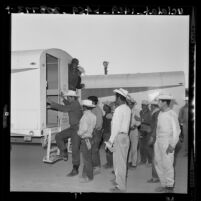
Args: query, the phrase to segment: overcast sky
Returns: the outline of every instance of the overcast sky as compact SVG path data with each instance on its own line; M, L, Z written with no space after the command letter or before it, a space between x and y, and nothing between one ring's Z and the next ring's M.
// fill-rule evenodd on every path
M155 16L145 15L141 16L137 15L86 15L34 14L12 14L12 35L11 39L12 45L12 50L24 50L58 48L68 52L71 56L79 59L80 65L84 67L87 75L98 74L104 74L103 61L109 61L108 72L110 74L155 72L176 71L184 71L185 75L186 87L188 83L189 59L189 16Z

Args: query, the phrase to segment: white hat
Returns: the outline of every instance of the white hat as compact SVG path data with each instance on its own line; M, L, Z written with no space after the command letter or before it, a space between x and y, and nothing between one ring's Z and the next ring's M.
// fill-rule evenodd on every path
M110 107L112 103L111 101L105 101L101 103L105 105L106 105Z
M149 103L152 105L158 105L158 101L154 99L155 100L153 100Z
M64 92L64 96L72 96L77 97L78 96L75 91L71 90L68 90L68 92Z
M91 102L93 101L86 99L88 100L83 100L82 103L83 106L92 107L97 107Z
M187 101L190 99L187 97L185 97L184 100Z
M112 92L117 93L125 97L126 99L128 95L128 91L124 89L120 88L121 89L116 89Z
M81 73L85 73L85 71L83 67L79 66L78 65L78 69Z
M160 94L158 97L159 100L172 100L173 98L174 97L170 94Z
M150 103L146 100L142 100L141 104L146 105L148 105Z

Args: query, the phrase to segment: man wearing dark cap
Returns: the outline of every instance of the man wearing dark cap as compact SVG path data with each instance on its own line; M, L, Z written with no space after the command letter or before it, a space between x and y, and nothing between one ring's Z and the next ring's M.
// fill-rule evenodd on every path
M73 58L71 62L71 64L69 64L68 78L69 86L69 90L73 90L76 91L76 89L81 89L85 86L82 84L81 83L81 73L82 73L79 69L78 64L79 66L79 60L77 58Z
M98 105L98 97L94 96L89 96L88 99L91 100L96 107L92 109L92 114L93 112L96 116L96 125L93 134L93 139L92 137L93 142L92 149L92 160L94 171L94 175L100 173L101 162L100 161L100 152L99 154L100 145L102 137L102 131L103 117L103 113L101 109Z

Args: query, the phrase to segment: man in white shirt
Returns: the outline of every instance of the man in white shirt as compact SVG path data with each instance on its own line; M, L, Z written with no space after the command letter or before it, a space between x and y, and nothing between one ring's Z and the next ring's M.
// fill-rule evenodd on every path
M174 169L173 165L174 161L174 153L175 147L179 139L180 132L181 132L180 128L177 114L169 107L170 103L173 98L171 95L167 94L162 94L158 96L160 112L159 111L158 118L156 130L156 141L154 145L155 167L160 180L161 186L155 189L157 190L154 191L159 192L169 193L173 192L175 180L174 179Z
M111 134L110 138L108 142L104 142L106 143L106 147L113 151L113 164L115 175L115 187L110 190L113 192L125 192L126 190L126 182L127 164L127 160L129 145L129 138L128 134L129 130L131 115L131 111L127 104L126 103L126 99L128 95L128 91L121 88L119 89L115 89L114 92L116 96L116 101L118 106L116 108L114 112L111 124Z
M90 111L96 106L92 104L92 101L88 100L83 100L82 102L84 113L81 119L80 120L78 134L81 138L81 151L82 153L84 166L83 167L82 177L80 181L80 182L85 183L90 181L93 180L93 175L92 156L92 141L91 143L92 138L92 134L96 124L96 116Z
M136 168L137 164L138 156L138 149L137 151L139 135L138 130L138 125L139 127L141 123L140 119L140 115L139 112L136 107L135 107L137 103L136 102L133 98L130 98L129 103L129 105L131 109L131 117L130 130L129 135L131 144L130 142L129 156L128 159L129 167L134 168Z

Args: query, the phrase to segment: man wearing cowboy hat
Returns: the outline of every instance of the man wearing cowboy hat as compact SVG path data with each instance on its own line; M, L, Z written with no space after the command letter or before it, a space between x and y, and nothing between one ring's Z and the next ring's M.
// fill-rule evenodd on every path
M82 175L80 182L84 183L89 182L92 180L93 180L93 175L92 156L92 134L96 124L96 117L91 111L95 106L93 104L91 100L84 100L82 101L83 109L83 115L81 119L80 120L78 134L80 136L81 140L81 150L83 158L83 163L84 163Z
M85 70L81 67L77 65L79 65L79 60L77 58L73 58L71 62L71 64L69 64L68 73L69 90L73 90L76 91L76 89L82 89L84 86L84 84L81 84L81 75L84 71Z
M178 120L178 117L176 113L171 109L170 108L171 99L172 101L173 97L169 94L160 94L158 98L160 111L158 115L158 118L156 130L156 141L154 145L155 167L160 180L161 186L155 189L156 192L160 192L169 193L173 192L175 182L174 177L174 151L177 143L179 139L180 132L181 132Z
M82 109L78 100L77 99L77 95L75 91L69 90L69 91L61 96L66 97L67 97L67 101L66 99L64 99L64 103L65 105L58 104L50 100L46 100L50 105L52 109L55 109L62 112L67 112L69 116L69 121L70 127L56 134L55 139L58 147L64 160L68 160L68 152L65 143L68 138L71 138L72 148L72 158L73 170L67 175L69 176L73 176L78 174L78 170L80 163L80 138L77 134L78 129L79 125L79 122L82 116Z
M129 145L129 139L128 135L130 123L131 115L131 111L126 102L126 99L128 95L128 91L124 89L120 88L121 89L115 89L114 91L116 98L117 106L114 112L111 125L111 134L110 138L108 142L105 142L107 148L109 148L112 152L113 150L113 164L115 175L115 179L114 183L115 187L110 190L113 192L125 192L126 190L126 184L127 164L127 160Z
M187 156L188 154L188 106L189 108L188 101L188 97L186 97L184 98L185 104L180 110L179 113L179 121L182 131L182 136L184 140L184 156Z
M158 104L158 101L154 99L150 103L151 110L152 124L151 122L152 131L148 142L149 150L150 157L152 158L152 175L151 179L147 180L148 183L158 183L159 181L158 175L155 168L154 161L154 145L156 138L156 132L157 118L160 111Z

